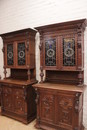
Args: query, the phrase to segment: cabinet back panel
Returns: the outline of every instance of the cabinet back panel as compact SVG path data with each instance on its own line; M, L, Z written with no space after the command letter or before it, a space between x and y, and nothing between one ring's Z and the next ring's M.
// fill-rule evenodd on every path
M27 80L28 78L27 74L27 70L25 69L11 69L11 78L16 79L22 79Z
M64 83L74 84L78 84L78 76L79 72L69 71L46 71L46 80L51 82Z

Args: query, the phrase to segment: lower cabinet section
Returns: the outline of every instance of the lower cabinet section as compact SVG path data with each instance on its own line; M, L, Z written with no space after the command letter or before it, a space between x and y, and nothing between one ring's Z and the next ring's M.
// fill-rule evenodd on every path
M11 117L20 121L21 121L26 124L30 122L34 119L35 119L36 115L36 106L35 99L36 95L34 90L31 85L26 86L25 84L25 86L13 85L7 84L3 84L2 87L2 101L1 114L4 115Z
M55 86L53 89L48 87L49 88L44 87L41 84L41 87L37 85L36 86L34 85L37 95L36 101L37 105L37 118L35 127L47 130L82 130L84 129L82 124L83 118L83 92L79 91L63 90L62 88L58 89L55 89Z

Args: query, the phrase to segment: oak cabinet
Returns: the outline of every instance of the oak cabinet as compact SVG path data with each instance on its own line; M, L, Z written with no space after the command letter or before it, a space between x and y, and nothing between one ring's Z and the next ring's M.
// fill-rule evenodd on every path
M2 48L4 59L4 79L0 80L0 84L2 89L1 96L2 101L1 104L1 114L7 116L11 117L20 121L21 121L26 124L32 121L36 116L36 110L35 97L36 95L34 89L32 88L32 84L36 83L36 77L35 58L35 37L36 31L32 29L23 29L25 30L21 30L13 32L2 34L0 36L2 37L3 41L3 50ZM7 71L8 67L10 70L10 74L11 75L7 76Z
M83 124L82 126L83 116L82 118L83 110L83 94L85 86L84 85L83 89L78 87L74 85L65 85L59 84L47 83L39 84L33 85L36 91L37 95L36 101L37 103L37 115L36 128L40 128L48 130L51 128L51 129L60 130L75 130L75 129L79 130L83 130Z
M3 34L2 36L4 43L3 49L4 53L4 58L5 56L4 63L4 67L9 68L34 68L35 66L35 48L34 46L35 42L34 37L35 39L35 31L31 30L27 29L29 30L22 31L17 33L17 32L13 34L14 33L8 34ZM31 60L32 58L32 62Z
M2 105L1 103L2 107L1 112L2 115L7 115L5 116L11 117L20 121L21 121L26 124L30 122L35 118L36 114L36 106L35 99L36 95L34 89L33 89L31 84L29 85L28 83L26 86L24 82L20 83L20 80L19 83L18 81L12 81L11 79L10 83L5 83L7 82L3 80L2 83ZM18 82L18 84L16 84L17 82Z
M33 85L36 91L37 96L36 100L37 106L37 118L35 127L47 130L51 129L54 130L84 130L83 123L83 96L85 88L84 81L84 31L87 24L87 23L86 19L83 19L79 20L50 25L38 27L36 28L40 34L40 46L39 44L40 52L40 75L41 79L40 83L36 84Z

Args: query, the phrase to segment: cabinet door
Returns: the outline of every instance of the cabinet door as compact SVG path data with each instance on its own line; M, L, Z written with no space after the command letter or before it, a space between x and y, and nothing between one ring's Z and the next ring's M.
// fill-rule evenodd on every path
M14 101L14 112L19 114L20 112L20 114L24 114L25 110L25 104L24 97L24 93L22 89L14 89L14 93L13 91L14 95L13 93Z
M77 68L77 35L64 35L66 36L62 36L61 41L61 58L60 56L61 68L63 70L76 70Z
M5 46L4 59L5 68L6 67L10 68L8 67L14 67L15 65L15 61L14 48L14 44L12 43L6 43Z
M57 110L56 117L56 123L61 127L65 128L69 130L72 130L73 129L73 125L74 117L73 119L74 111L74 107L73 109L74 103L74 97L66 94L61 94L57 96L56 103L57 104L56 107L56 112Z
M41 120L46 121L53 123L55 119L54 120L55 114L55 109L54 111L55 107L55 100L54 96L48 93L44 93L40 95L40 116Z
M55 37L51 37L53 38L46 38L45 37L43 46L44 50L43 49L44 53L44 68L49 69L47 70L52 69L56 69L57 65L57 61L56 63L57 57L56 53L57 51L57 38Z
M26 52L30 52L28 50L29 48L26 49L26 42L24 41L19 41L21 42L17 42L17 53L16 62L16 66L20 68L21 66L21 68L25 68L27 64L27 60L29 60L29 56L28 58L29 54Z
M2 99L3 101L3 105L4 109L10 110L13 111L13 100L12 93L13 95L12 90L12 88L8 87L3 87L3 95Z

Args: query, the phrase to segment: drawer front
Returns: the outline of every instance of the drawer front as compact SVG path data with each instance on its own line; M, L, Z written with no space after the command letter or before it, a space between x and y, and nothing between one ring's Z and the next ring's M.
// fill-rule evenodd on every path
M49 121L50 122L54 122L54 118L55 112L54 114L55 110L54 112L55 107L54 109L55 105L53 104L55 104L55 100L54 95L48 93L44 93L40 95L40 101L41 105L40 108L40 112L41 116L40 114L42 120Z

